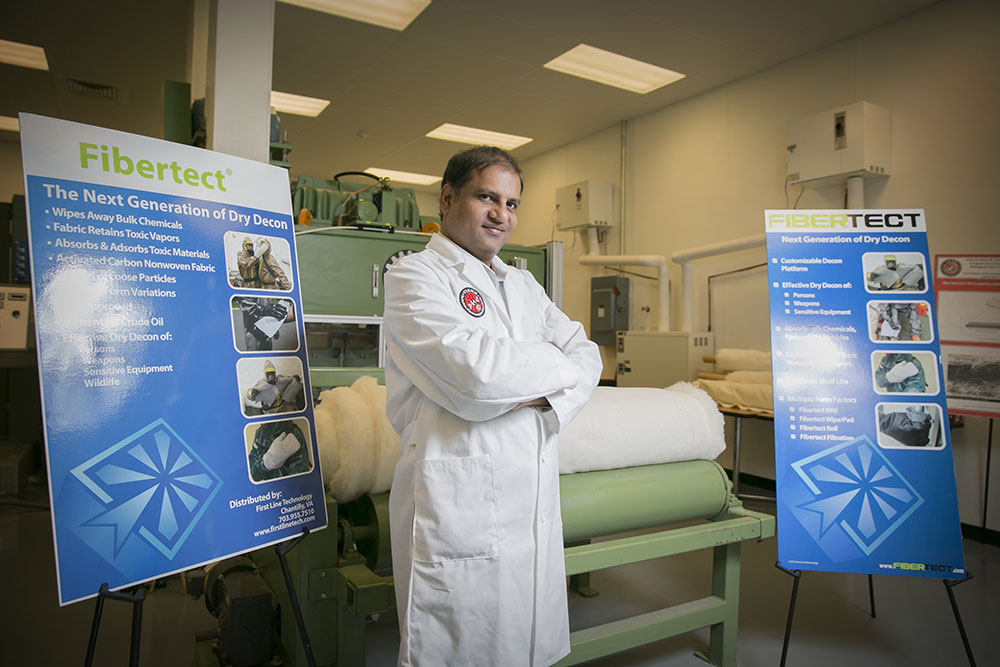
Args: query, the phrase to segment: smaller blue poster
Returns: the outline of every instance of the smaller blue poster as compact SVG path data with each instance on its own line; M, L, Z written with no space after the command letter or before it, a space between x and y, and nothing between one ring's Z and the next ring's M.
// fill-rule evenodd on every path
M947 407L943 387L924 211L908 210L770 210L765 212L774 388L775 453L779 560L788 569L960 578L965 574Z
M42 401L60 604L93 597L105 582L111 591L281 541L327 525L310 392L287 173L280 168L188 146L22 113L21 132Z

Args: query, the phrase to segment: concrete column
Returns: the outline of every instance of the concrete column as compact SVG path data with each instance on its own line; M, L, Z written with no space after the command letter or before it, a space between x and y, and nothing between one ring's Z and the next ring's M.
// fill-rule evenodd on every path
M274 0L213 0L211 9L206 82L207 149L264 162L268 161L274 18Z

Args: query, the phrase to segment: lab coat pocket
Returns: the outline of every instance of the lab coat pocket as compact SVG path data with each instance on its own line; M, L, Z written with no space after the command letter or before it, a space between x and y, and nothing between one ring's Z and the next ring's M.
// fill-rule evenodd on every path
M436 563L458 560L496 558L498 554L498 537L492 464L490 455L422 460L415 463L414 486L413 558L418 561Z

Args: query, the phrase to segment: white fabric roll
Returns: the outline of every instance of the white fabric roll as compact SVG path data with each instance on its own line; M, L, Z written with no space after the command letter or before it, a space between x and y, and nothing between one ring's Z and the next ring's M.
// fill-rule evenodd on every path
M645 388L598 387L588 404L559 436L560 474L586 471L611 469L698 459L714 460L725 448L724 420L715 403L706 393L687 383L680 382L666 389Z
M320 393L320 401L315 410L318 446L324 483L331 496L341 503L349 502L366 493L379 493L389 490L395 466L400 454L400 442L385 414L385 389L371 376L361 376L351 387L341 386Z
M610 469L696 459L715 459L725 448L723 419L712 399L703 391L687 383L678 383L667 389L598 387L589 403L559 436L560 473ZM380 493L388 490L400 452L400 441L385 416L385 388L369 377L362 377L350 387L339 387L322 392L315 413L321 469L328 492L339 502L350 502L365 493Z
M377 380L370 376L362 376L352 385L352 389L365 399L371 414L374 432L374 451L375 459L370 493L380 493L390 489L395 467L401 452L400 439L393 429L386 415L386 391L384 386L378 384Z
M755 350L728 348L724 348L716 351L716 370L721 371L749 370L766 371L771 371L771 356L769 352Z
M726 380L714 380L698 379L693 383L699 388L705 391L720 405L727 408L735 408L757 412L773 412L773 394L772 385L768 384L737 382L733 382Z
M321 401L314 412L325 412L331 417L335 436L332 442L319 442L320 446L335 447L335 452L330 458L336 458L338 464L331 470L323 469L324 479L331 494L339 502L346 502L359 496L370 489L374 473L373 468L375 445L370 413L365 400L350 387L337 387L323 392L320 396Z
M729 382L734 382L752 384L761 384L772 385L773 381L773 377L771 371L738 370L727 374L724 379Z

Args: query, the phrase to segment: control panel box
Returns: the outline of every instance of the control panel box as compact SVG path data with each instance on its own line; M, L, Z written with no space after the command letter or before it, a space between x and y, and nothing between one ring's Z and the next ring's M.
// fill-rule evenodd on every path
M679 381L692 382L700 371L711 371L713 366L702 359L704 355L714 353L714 334L710 332L661 332L621 331L617 337L617 361L616 384L620 387L667 387Z
M7 350L25 350L34 347L34 337L30 286L0 285L0 349Z
M791 122L787 130L788 179L790 184L816 188L846 183L850 176L888 176L890 172L890 113L888 109L867 102L861 101Z
M609 183L587 180L557 189L556 194L556 223L560 231L574 230L590 227L610 228L612 224L614 186Z
M615 346L617 331L628 329L629 313L629 278L622 276L605 276L591 278L591 304L590 337L597 345Z

